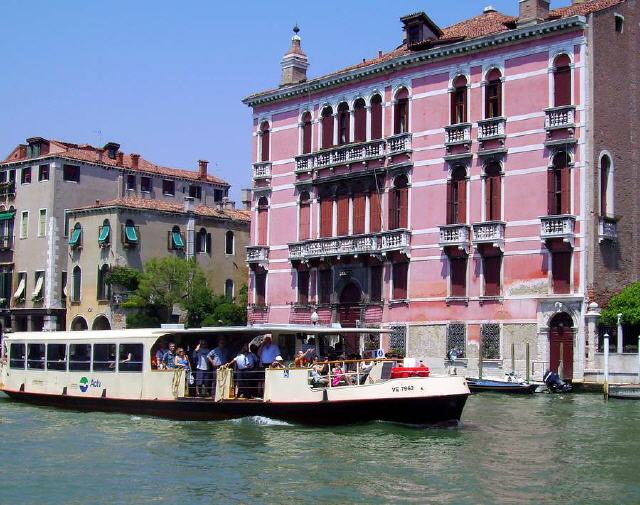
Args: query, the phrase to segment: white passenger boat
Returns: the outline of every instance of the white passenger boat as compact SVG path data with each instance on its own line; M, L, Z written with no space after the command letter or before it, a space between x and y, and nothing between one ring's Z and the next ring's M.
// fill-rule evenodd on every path
M0 389L13 399L40 405L90 411L110 411L188 420L211 420L255 416L263 416L293 422L316 424L342 424L380 420L416 424L450 423L459 421L469 390L464 378L452 376L435 377L413 371L395 360L355 360L329 364L329 371L322 382L316 381L310 367L269 368L264 371L256 399L237 398L234 371L227 367L218 368L213 395L206 398L195 397L189 371L182 369L156 369L154 356L160 345L174 342L183 348L193 350L200 339L205 339L212 349L222 336L234 348L265 335L271 335L274 342L279 344L284 354L292 355L307 336L314 336L318 346L349 335L382 333L386 330L359 328L353 329L290 325L188 329L140 329L104 331L11 333L4 336L0 374ZM346 366L345 380L339 382L331 367L337 364Z

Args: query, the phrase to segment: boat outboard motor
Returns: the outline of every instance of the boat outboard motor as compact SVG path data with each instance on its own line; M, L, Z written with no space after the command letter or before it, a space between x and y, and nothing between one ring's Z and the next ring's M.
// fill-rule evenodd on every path
M561 379L557 373L549 370L545 372L543 377L543 381L551 392L569 392L572 390L572 386Z

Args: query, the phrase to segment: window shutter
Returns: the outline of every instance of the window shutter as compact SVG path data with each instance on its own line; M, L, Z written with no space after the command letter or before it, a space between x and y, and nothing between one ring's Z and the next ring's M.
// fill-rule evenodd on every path
M382 139L382 121L383 123L382 102L377 99L372 99L371 106L371 139Z
M407 285L408 263L397 263L393 265L393 298L397 300L407 298Z
M466 296L466 269L467 257L462 258L450 258L450 274L451 292L451 296L458 297L462 297Z
M556 69L554 73L554 106L558 107L572 104L571 103L571 70L569 66L563 66Z
M451 119L450 124L453 125L458 123L457 118L457 91L455 88L451 93L450 97L451 103L450 105L451 109Z
M381 194L375 191L370 194L370 231L373 233L381 231Z
M349 234L349 198L347 194L343 194L338 196L337 201L337 236L345 236Z
M446 204L446 218L447 224L454 224L455 222L454 206L453 197L453 184L456 184L456 182L449 180L446 188L447 192L446 199L447 197Z
M408 187L397 189L399 198L399 212L398 227L403 228L408 228Z
M554 294L566 294L570 293L570 283L571 259L572 251L564 251L552 253L552 268L553 290Z
M501 256L488 256L483 259L484 263L484 278L485 282L484 291L485 296L500 296L500 276Z
M266 273L255 273L255 281L256 285L255 289L256 297L255 304L260 305L265 305L266 285Z
M306 240L310 238L310 202L301 202L300 206L299 227L299 240Z
M499 117L502 116L502 88L503 84L500 80L496 80L496 98L495 117Z
M466 180L467 179L463 178L457 181L458 187L457 217L456 223L466 223Z
M268 213L268 209L264 208L259 208L258 213L258 245L267 245L267 227Z
M261 140L261 161L265 161L269 160L270 142L270 133L269 129L265 129L262 133Z
M548 195L547 212L548 215L556 215L555 200L555 170L550 168L547 172L547 193Z
M353 234L361 234L365 232L365 207L366 203L364 194L360 193L353 196Z
M460 91L460 109L461 111L459 121L461 123L467 122L467 90L466 85Z
M370 297L371 301L382 301L382 266L372 266L370 272L371 280Z
M333 211L332 207L333 203L333 200L329 198L325 198L321 200L320 208L321 206L321 226L320 235L323 237L332 237L333 217Z
M486 211L487 220L501 220L501 176L492 176L487 178L485 199L487 204Z
M307 154L311 153L312 135L312 124L310 120L305 120L303 124L303 154Z
M204 251L211 255L212 249L212 238L211 233L207 233L206 236L206 251Z
M564 167L560 169L561 199L561 207L560 212L563 214L570 214L570 197L571 193L570 180L570 171L568 167Z
M398 223L397 219L398 203L398 189L393 189L389 191L389 200L388 210L389 214L388 219L388 226L389 230L397 229Z
M298 279L298 302L301 304L308 304L309 280L309 271L298 271L297 275Z
M355 124L354 127L354 142L362 142L366 141L366 110L363 104L355 108L354 119Z
M334 120L332 114L327 115L322 117L322 149L327 149L333 146L333 132Z

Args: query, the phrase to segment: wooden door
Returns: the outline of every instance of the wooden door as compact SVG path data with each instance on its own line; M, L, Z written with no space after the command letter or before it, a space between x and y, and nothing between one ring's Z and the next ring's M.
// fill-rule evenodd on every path
M562 379L572 379L573 375L573 341L574 332L572 328L572 320L567 314L562 313L555 316L550 323L549 336L550 353L549 358L550 370L560 373ZM562 360L562 370L559 371L561 358Z

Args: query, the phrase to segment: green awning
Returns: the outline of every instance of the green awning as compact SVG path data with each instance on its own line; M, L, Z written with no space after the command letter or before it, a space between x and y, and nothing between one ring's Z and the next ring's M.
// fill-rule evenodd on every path
M137 243L138 239L135 227L133 226L128 225L126 226L125 227L125 233L126 241L129 243Z
M13 210L9 210L11 211L6 211L0 212L0 221L6 220L13 219L15 215L15 211Z
M179 249L183 249L184 247L184 242L181 236L180 232L172 232L172 237L173 243L175 248Z
M106 243L109 237L110 231L110 226L106 225L103 225L101 229L100 228L99 239L98 237L99 244L103 244Z
M69 245L74 246L76 246L79 242L81 234L81 230L82 231L80 227L76 227L78 228L74 228L71 236L69 240Z

